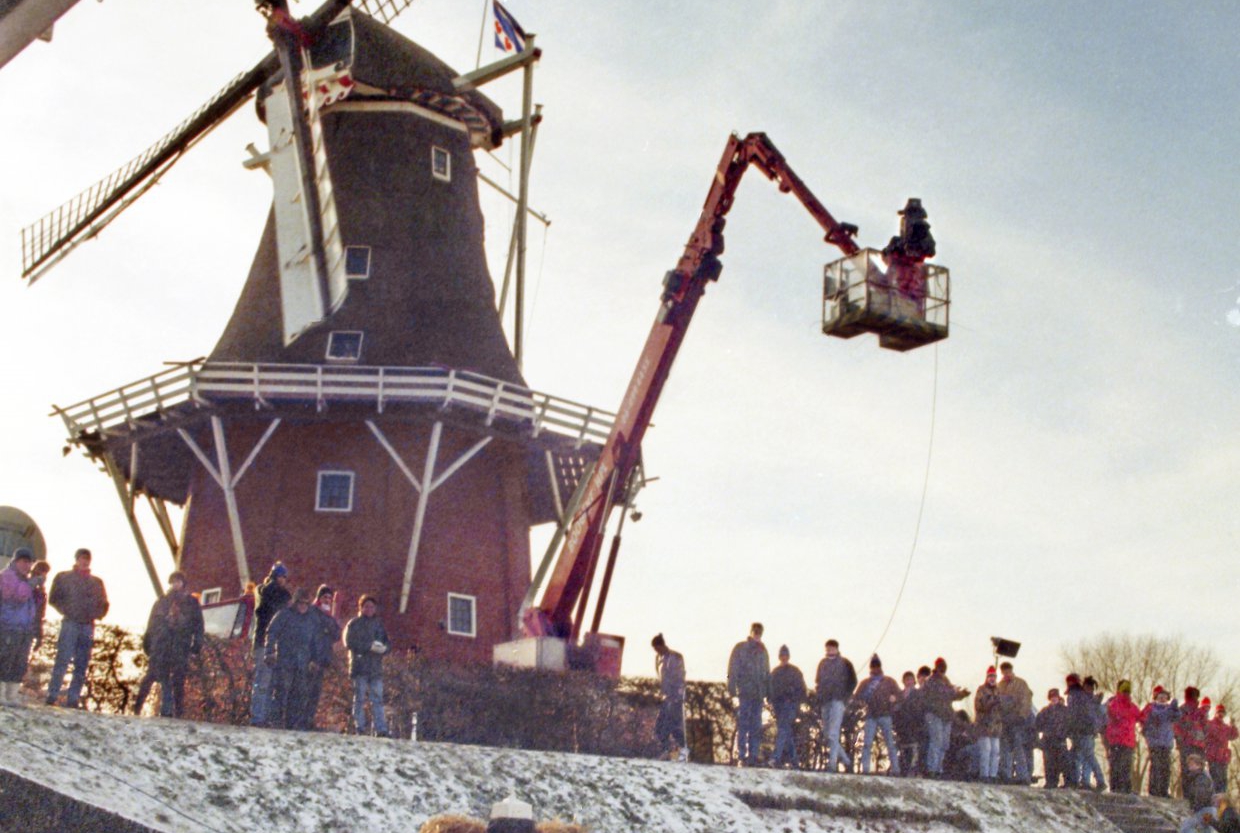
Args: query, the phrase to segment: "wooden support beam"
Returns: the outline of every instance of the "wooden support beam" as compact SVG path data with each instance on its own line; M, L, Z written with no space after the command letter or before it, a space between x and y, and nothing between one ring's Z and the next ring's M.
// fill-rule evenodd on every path
M111 478L115 487L147 573L157 597L165 594L144 536L134 510L134 493L119 468L108 454L103 454L102 458L107 472Z

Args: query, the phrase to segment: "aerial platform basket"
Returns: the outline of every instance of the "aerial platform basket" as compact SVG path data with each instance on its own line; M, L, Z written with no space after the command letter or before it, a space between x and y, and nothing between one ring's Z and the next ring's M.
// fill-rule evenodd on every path
M863 333L876 333L883 348L905 351L946 338L948 334L950 295L950 277L948 268L926 263L917 265L913 273L899 275L887 266L880 250L864 249L857 253L828 264L824 270L823 333L847 339Z

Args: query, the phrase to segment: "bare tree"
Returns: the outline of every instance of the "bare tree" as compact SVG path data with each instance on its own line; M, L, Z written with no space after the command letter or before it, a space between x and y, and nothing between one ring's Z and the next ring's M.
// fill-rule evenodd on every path
M1214 651L1208 647L1189 644L1182 635L1126 634L1107 633L1060 648L1064 673L1075 672L1083 676L1091 675L1098 681L1098 691L1113 692L1119 680L1131 681L1133 699L1140 706L1151 700L1154 686L1160 685L1177 697L1181 697L1185 687L1194 686L1216 703L1232 703L1240 690L1240 677L1235 670L1224 665ZM1138 744L1135 763L1136 785L1144 781L1148 764L1148 757L1142 744ZM1240 774L1234 766L1229 779L1232 789L1240 782ZM1173 769L1178 770L1178 763L1173 757ZM1173 777L1178 784L1178 772Z

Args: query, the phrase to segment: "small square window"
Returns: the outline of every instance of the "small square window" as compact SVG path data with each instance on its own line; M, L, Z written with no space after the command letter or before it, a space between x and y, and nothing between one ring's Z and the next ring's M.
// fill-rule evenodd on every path
M345 250L345 262L346 278L351 279L366 279L370 276L371 258L371 248L367 246L347 246Z
M326 358L335 361L348 361L355 362L360 360L363 337L362 331L331 331L329 335Z
M200 598L201 604L206 605L214 604L220 602L222 598L222 588L217 587L201 591Z
M451 157L447 150L433 145L432 150L432 173L435 178L444 181L451 181Z
M447 630L449 634L471 637L476 637L476 626L475 617L476 597L452 593L448 593L448 604Z
M353 472L339 471L319 471L316 499L316 510L322 512L352 512L354 476Z

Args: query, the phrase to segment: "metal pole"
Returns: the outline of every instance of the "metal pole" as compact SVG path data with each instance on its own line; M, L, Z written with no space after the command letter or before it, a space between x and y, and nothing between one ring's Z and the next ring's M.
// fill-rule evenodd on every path
M517 260L515 296L514 355L518 371L522 372L524 352L524 311L526 240L528 198L529 194L529 174L531 155L533 61L525 64L523 68L523 83L521 157L517 217ZM534 51L535 35L528 35L525 50Z

